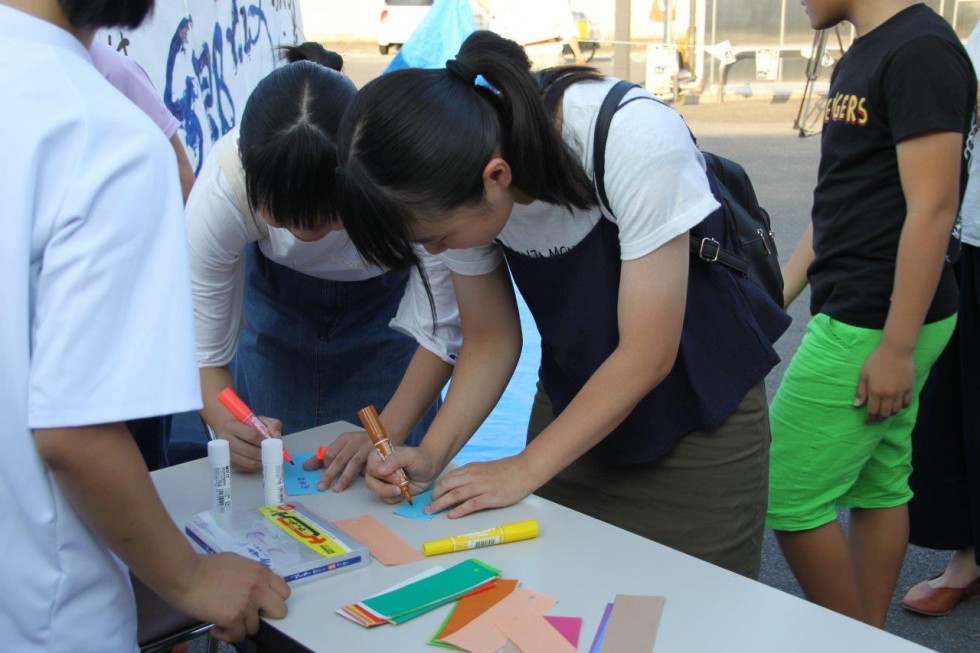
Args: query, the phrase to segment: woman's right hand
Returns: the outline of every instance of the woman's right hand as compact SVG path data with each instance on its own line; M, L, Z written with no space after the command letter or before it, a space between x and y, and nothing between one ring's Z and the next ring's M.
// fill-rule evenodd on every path
M234 469L247 472L254 472L260 470L262 465L261 456L261 443L264 438L261 434L251 427L233 419L228 419L216 429L216 436L229 442L231 457L231 464ZM260 420L265 423L275 438L281 438L281 420L269 417L259 416Z
M377 453L368 456L365 474L365 486L388 503L394 504L402 500L397 471L400 467L405 472L411 482L409 486L412 496L419 494L431 486L440 470L435 469L435 464L431 457L420 448L408 447L397 447L383 462Z

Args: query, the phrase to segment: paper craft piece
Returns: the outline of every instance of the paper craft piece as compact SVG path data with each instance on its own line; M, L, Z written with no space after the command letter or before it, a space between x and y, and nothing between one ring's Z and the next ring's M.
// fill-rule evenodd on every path
M420 560L424 558L420 552L413 548L377 519L369 515L365 515L357 517L334 521L336 526L368 547L372 555L385 565L397 565Z
M607 603L592 643L589 649L589 653L599 653L604 638L605 632L613 607L613 603Z
M499 579L494 587L481 592L469 595L460 599L440 628L430 639L430 644L446 646L442 639L454 633L481 615L516 589L519 581L511 579Z
M370 627L386 622L401 623L461 597L478 588L493 582L500 575L498 570L474 558L470 558L448 569L385 593L368 598L342 608L346 615L365 626Z
M493 622L507 638L514 642L523 653L533 653L544 651L551 653L577 653L577 649L541 615L531 614L512 614L495 617Z
M392 586L368 598L387 593L436 574L445 570L440 566L433 566L433 567ZM348 608L355 608L356 604L342 607L336 610L337 614L357 623L362 623L360 619L356 619L349 613L344 610ZM365 618L376 619L365 613L363 613ZM382 620L377 620L379 625L386 622ZM351 611L357 612L355 609Z
M577 649L582 625L582 618L578 617L560 616L553 616L545 615L544 619L554 627L565 639Z
M515 590L454 634L445 637L441 640L472 653L494 653L506 644L507 638L494 623L494 618L515 614L535 614L542 615L559 601L555 598L535 591L520 588Z
M406 503L402 503L394 510L394 514L420 521L430 521L436 517L439 513L429 514L424 514L423 509L432 503L431 488L422 493L412 497L413 505Z
M617 595L612 610L600 649L600 653L650 653L653 648L665 600L663 596L645 596Z
M294 465L283 465L284 473L285 492L287 496L313 495L321 493L317 488L321 475L321 469L309 471L302 468L303 462L315 456L313 452L293 454Z

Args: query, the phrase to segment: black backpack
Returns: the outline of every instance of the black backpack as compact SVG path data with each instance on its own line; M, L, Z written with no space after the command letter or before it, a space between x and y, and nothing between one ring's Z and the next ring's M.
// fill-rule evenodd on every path
M702 225L722 214L723 223L734 236L727 239L735 245L726 249L722 241L708 234L695 233L698 229L693 229L690 238L690 252L701 260L710 264L719 263L748 278L760 287L782 308L784 302L783 281L768 213L759 204L752 184L744 168L736 162L704 151L709 185L721 208L706 218ZM620 101L629 90L637 85L627 81L620 81L608 93L600 109L596 124L593 161L597 191L603 206L612 214L603 183L606 140L613 115L620 107ZM658 100L644 96L636 99Z

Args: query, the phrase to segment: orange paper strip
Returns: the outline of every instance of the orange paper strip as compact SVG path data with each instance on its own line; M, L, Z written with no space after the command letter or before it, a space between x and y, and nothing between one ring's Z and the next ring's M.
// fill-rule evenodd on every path
M559 601L555 598L535 591L524 589L516 589L475 619L455 633L441 639L445 642L474 653L494 653L506 644L507 638L494 623L493 619L499 616L528 613L542 615Z
M373 557L386 565L397 565L420 560L424 558L420 552L413 548L373 516L366 515L357 517L335 521L336 526L368 547Z
M474 594L467 595L458 602L452 613L446 621L440 631L432 639L440 640L456 632L489 609L515 590L519 581L508 579L498 579L496 587Z
M536 614L511 614L495 617L493 623L524 653L533 653L544 651L551 653L577 653L577 649L553 626L543 616Z

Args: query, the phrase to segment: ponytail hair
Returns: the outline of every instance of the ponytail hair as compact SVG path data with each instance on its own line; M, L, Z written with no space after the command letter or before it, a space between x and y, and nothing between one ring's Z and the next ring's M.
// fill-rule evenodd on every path
M282 228L315 229L337 220L335 171L337 167L336 135L343 113L356 93L355 85L341 72L343 57L316 43L308 43L280 48L281 55L288 63L272 72L260 81L247 100L240 125L239 145L248 199L254 209L262 209Z
M412 225L460 207L477 205L485 200L482 171L498 150L511 167L514 187L531 198L570 208L585 208L596 204L592 184L576 157L562 141L558 127L542 100L526 54L518 44L488 31L476 31L465 40L455 60L445 69L402 69L383 75L364 86L348 108L338 139L341 167L341 217L352 241L367 262L395 269L420 265L412 243Z

